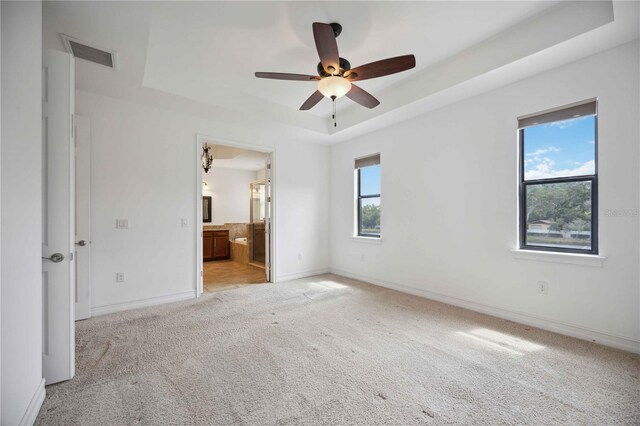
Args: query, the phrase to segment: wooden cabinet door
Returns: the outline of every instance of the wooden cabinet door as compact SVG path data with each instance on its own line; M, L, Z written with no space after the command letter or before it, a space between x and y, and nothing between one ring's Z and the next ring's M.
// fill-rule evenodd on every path
M213 233L208 231L203 231L203 245L202 243L203 250L203 260L209 260L213 259L214 255L214 238Z
M222 235L215 235L213 238L213 258L218 259L225 259L229 257L229 241L228 234L224 234Z

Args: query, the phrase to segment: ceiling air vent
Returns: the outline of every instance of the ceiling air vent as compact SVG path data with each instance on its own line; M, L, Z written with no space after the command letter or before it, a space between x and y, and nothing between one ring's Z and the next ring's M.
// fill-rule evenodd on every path
M111 68L115 68L115 52L94 47L65 35L61 35L67 51L77 58L92 62Z

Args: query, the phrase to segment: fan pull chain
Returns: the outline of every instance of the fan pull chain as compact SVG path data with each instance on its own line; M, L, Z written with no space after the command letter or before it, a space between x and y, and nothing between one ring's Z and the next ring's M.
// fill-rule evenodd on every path
M337 127L336 116L336 96L331 96L332 102L333 112L332 116L334 123L334 127Z

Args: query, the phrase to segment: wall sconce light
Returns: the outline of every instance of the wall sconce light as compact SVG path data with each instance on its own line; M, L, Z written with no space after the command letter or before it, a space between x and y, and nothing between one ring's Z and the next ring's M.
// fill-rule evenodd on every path
M213 157L211 152L211 148L205 143L203 146L203 152L201 157L202 159L202 167L206 174L212 167Z

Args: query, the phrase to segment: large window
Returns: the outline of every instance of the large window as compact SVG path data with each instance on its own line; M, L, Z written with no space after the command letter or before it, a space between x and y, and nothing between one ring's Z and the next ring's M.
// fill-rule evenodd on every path
M520 160L520 245L522 249L598 254L597 215L597 105L595 99L583 103L553 111L519 118Z
M356 235L368 237L380 237L380 203L381 199L380 182L380 154L360 159L355 161L355 175L357 191L356 207L357 213L357 225Z

